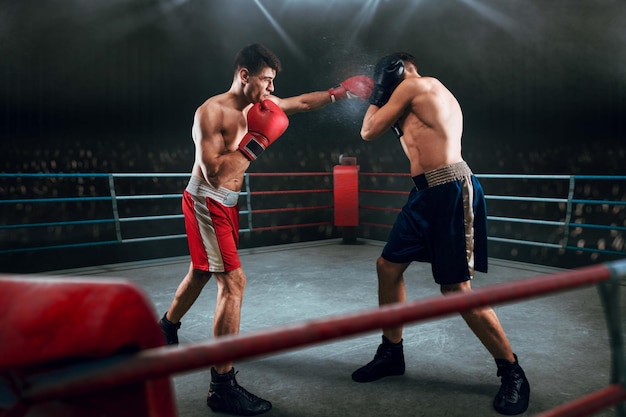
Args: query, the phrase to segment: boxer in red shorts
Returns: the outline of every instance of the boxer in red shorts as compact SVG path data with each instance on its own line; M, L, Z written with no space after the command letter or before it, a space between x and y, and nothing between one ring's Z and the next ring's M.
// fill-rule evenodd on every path
M287 115L321 108L342 99L355 98L368 99L374 85L371 78L362 75L349 78L334 88L282 99L273 95L275 78L281 67L279 59L263 45L253 44L242 49L235 58L233 81L228 91L209 98L196 110L192 131L196 154L190 181L183 194L183 209L191 259L190 269L180 284L169 308L159 323L168 344L177 344L180 321L195 301L212 275L216 278L218 288L213 327L214 337L237 334L239 330L241 306L246 280L237 251L239 224L238 198L245 173L251 163L272 143L279 138L288 126ZM207 404L213 411L242 415L255 415L271 410L271 403L248 392L236 382L233 363L221 363L212 368Z
M436 78L422 77L417 71L415 57L407 53L397 53L381 58L374 69L375 86L369 100L370 104L363 121L361 135L364 140L373 140L391 128L395 132L410 163L410 169L414 184L407 203L398 216L385 247L377 261L379 305L404 302L406 295L403 274L412 261L430 262L434 278L443 295L470 291L474 270L487 272L486 210L482 188L461 155L461 139L463 127L463 118L460 106L453 94ZM529 384L495 312L489 307L460 312L470 328L494 358L497 366L497 375L501 377L501 386L493 402L494 410L506 415L522 414L528 407L530 392ZM402 340L402 326L383 329L382 341L373 360L353 373L352 377L355 382L370 382L384 377L404 374L405 368Z

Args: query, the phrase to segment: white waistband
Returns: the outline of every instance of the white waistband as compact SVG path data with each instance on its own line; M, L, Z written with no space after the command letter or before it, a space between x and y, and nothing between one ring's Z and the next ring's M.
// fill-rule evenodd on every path
M210 198L227 207L234 207L238 202L240 193L227 189L223 187L215 188L205 181L204 180L192 175L186 189L190 194Z

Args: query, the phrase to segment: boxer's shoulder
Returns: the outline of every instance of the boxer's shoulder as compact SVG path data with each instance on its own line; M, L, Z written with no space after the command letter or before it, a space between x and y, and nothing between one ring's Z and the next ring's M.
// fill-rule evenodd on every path
M413 97L412 101L416 100L421 103L442 100L450 94L449 90L436 78L428 77L420 77L418 78L410 78L404 81L400 87L405 88L405 93Z
M417 76L410 76L405 79L401 84L406 88L411 88L416 90L419 92L428 92L443 86L439 80L435 78L431 77Z

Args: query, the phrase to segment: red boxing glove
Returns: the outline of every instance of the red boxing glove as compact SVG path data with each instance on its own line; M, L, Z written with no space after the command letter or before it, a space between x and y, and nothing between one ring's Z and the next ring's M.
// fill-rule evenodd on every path
M251 161L255 160L266 148L280 137L288 127L289 121L285 113L273 102L269 100L264 100L253 105L250 109L247 116L248 127L248 131L238 145L238 150Z
M356 98L367 100L371 94L374 83L370 77L363 75L359 75L348 78L337 87L328 90L333 103L338 100L349 98L349 99Z

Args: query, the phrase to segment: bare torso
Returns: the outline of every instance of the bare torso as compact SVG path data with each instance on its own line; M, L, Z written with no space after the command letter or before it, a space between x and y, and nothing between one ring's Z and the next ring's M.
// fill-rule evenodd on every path
M463 120L460 105L452 94L437 79L427 77L409 78L404 82L414 84L413 88L419 91L411 102L407 113L400 121L400 125L404 133L400 140L405 153L410 161L411 176L414 176L431 170L462 161L461 150L461 141Z
M266 99L273 101L288 115L322 108L331 102L328 91L316 91L282 99L273 95L273 80L276 74L274 69L266 67L256 75L249 74L246 69L235 72L233 83L229 91L209 98L195 111L192 135L195 145L195 158L192 175L202 178L216 188L223 187L236 192L241 191L244 175L251 162L237 148L247 131L247 114L252 105Z
M404 151L410 162L411 175L415 176L431 170L462 161L461 144L463 125L463 117L459 103L449 90L437 79L430 77L421 77L415 71L408 74L395 90L387 104L379 109L375 106L370 106L365 116L361 133L365 140L372 140L388 130L391 125L397 120L403 132L400 141Z
M244 174L250 164L238 155L234 155L237 150L237 146L247 130L246 114L251 105L240 108L232 94L225 93L210 98L201 105L195 113L192 131L192 136L195 146L195 159L191 174L206 180L214 187L224 187L233 191L241 191Z

